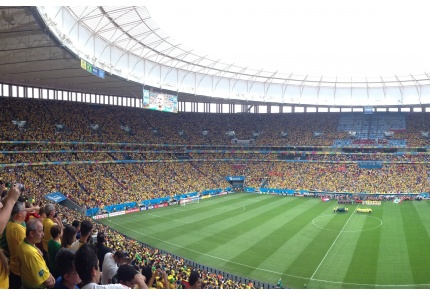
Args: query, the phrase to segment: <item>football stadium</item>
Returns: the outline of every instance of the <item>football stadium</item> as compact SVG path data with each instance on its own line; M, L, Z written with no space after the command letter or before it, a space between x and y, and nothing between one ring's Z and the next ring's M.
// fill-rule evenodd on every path
M320 75L300 61L297 70L290 59L290 73L279 60L279 69L269 70L271 62L253 56L255 64L241 65L241 55L233 62L197 51L175 38L184 38L164 21L172 18L172 10L183 18L190 18L179 7L157 6L145 2L135 6L0 6L0 79L1 125L0 182L2 187L0 209L0 289L37 288L268 289L430 289L430 283L430 150L430 78L426 56L416 65L411 59L423 51L409 47L386 67L377 64L375 72L355 72L349 61L354 60L368 68L368 52L382 60L390 51L380 54L379 41L367 44L361 58L351 54L344 63L351 71L347 73L325 64ZM362 5L338 15L336 26L356 16L356 9L368 10L368 24L362 28L381 33L379 7ZM315 56L290 53L293 60L304 58L314 67L326 46L314 44ZM405 15L413 15L417 25L428 8L411 5L401 7ZM358 31L349 30L340 48L360 47ZM183 6L195 14L194 28L209 21L209 15ZM230 32L245 43L239 32L245 25L238 21ZM309 13L299 15L303 26L318 16ZM292 4L284 14L289 20L300 9ZM267 44L260 49L261 56L275 55ZM248 7L232 6L246 14L252 10ZM198 35L188 32L187 36L205 43ZM293 28L291 23L280 26L288 32ZM313 28L326 25L320 18ZM316 40L330 39L309 33ZM219 12L208 4L206 11ZM266 22L273 32L276 24ZM387 7L386 15L396 14ZM268 67L256 66L262 60ZM226 12L225 23L231 19ZM401 62L410 68L400 68Z

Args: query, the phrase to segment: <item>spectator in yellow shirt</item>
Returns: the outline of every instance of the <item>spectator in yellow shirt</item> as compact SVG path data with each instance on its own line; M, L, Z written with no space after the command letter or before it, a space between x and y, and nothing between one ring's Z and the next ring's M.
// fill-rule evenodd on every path
M44 235L43 226L39 219L30 219L27 224L26 233L26 237L19 244L17 248L18 258L22 283L25 288L33 289L38 288L53 288L55 281L48 268L41 252L35 245L35 243L40 242Z
M24 222L26 215L26 210L23 203L18 201L15 204L12 210L12 218L7 225L6 230L6 238L8 246L10 253L10 258L9 267L10 271L9 278L9 289L17 289L21 288L21 279L20 275L18 259L17 248L20 242L25 238L26 234L26 227Z

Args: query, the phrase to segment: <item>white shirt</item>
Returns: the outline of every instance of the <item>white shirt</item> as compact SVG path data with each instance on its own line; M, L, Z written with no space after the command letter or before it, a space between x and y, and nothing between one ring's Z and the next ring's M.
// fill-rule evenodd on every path
M105 254L103 263L102 267L103 273L102 271L101 284L105 285L109 283L109 279L111 281L114 275L116 274L118 267L113 257L113 253L109 252Z
M95 283L90 283L80 288L83 289L128 289L130 288L126 286L121 284L115 284L99 285Z
M76 240L75 243L74 241L70 247L71 250L76 251L78 250L82 243L81 244L80 240Z

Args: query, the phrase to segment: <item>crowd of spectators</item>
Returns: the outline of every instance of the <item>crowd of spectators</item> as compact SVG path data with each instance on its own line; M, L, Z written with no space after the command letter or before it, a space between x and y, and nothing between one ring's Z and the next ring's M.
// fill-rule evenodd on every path
M427 175L428 165L424 164L409 164L405 165L399 164L385 165L379 169L373 169L361 168L356 164L335 164L313 163L273 163L267 187L272 188L285 188L299 190L338 192L369 193L383 193L387 194L394 193L416 193L429 192L430 186Z
M295 146L299 145L312 146L332 146L335 139L346 139L349 134L345 131L337 131L341 113L250 114L246 113L242 114L164 113L127 107L83 104L74 102L21 99L2 99L3 116L0 120L4 140L26 140L108 142L193 145L230 145L231 138L225 132L234 131L236 139L245 140L255 138L256 146ZM397 131L394 135L394 139L406 139L409 147L428 146L429 140L421 136L421 131L429 131L429 115L425 113L406 114L407 131L403 132ZM12 121L26 121L26 128L18 128ZM322 137L315 137L315 132L321 133ZM63 125L62 132L55 125ZM289 135L283 138L281 132L285 132ZM91 125L99 127L92 130ZM207 131L207 136L203 135L203 131ZM123 127L129 127L128 131Z
M3 186L3 191L10 191L3 200L4 205L0 212L1 224L0 232L5 224L14 226L18 222L7 222L12 214L13 218L25 217L25 211L35 208L36 214L44 210L56 216L55 221L49 229L50 237L43 232L47 229L41 219L36 217L29 219L23 229L27 231L27 235L34 237L34 233L40 230L35 239L26 239L33 245L46 241L48 246L54 246L56 255L50 254L45 260L42 252L33 256L40 256L38 262L43 265L44 277L28 279L28 275L19 274L20 268L25 268L19 264L17 277L4 276L9 272L9 264L3 253L0 265L0 288L52 288L56 278L55 287L60 288L94 288L86 286L93 281L85 277L83 270L89 263L91 253L98 254L97 249L101 250L105 248L104 259L113 254L117 255L115 260L120 264L120 268L114 270L113 274L117 276L118 283L131 287L138 284L139 288L173 289L192 288L198 279L200 288L220 289L255 289L252 283L243 284L224 277L219 273L211 273L185 264L183 259L179 259L131 239L70 209L56 205L50 204L36 198L31 199L32 203L25 209L22 202L15 202L19 194L14 188L8 190ZM125 278L131 271L121 265L131 265L135 271L132 277L127 284ZM102 267L107 264L96 257L94 259L100 272L105 272ZM137 273L142 274L144 283L132 280ZM88 245L89 248L75 256L76 250L80 250L83 245ZM99 278L94 284L113 284L113 279L106 283ZM81 225L81 235L77 240L78 231L74 225ZM57 246L58 238L62 239L61 244ZM12 246L12 239L6 241ZM193 279L192 275L197 275L197 279ZM12 278L12 282L13 286L8 285ZM38 247L43 249L43 244ZM97 238L93 239L95 233ZM25 238L25 233L21 240ZM115 288L110 286L105 288Z
M194 270L182 260L133 240L70 209L46 203L45 196L58 190L79 206L89 208L135 202L193 192L230 187L224 176L246 176L245 186L318 191L384 193L429 192L427 155L402 155L383 153L319 154L299 153L288 156L272 153L254 153L244 150L219 152L203 151L185 152L183 146L169 146L163 144L192 145L229 145L231 139L225 132L234 129L237 139L250 139L258 132L257 145L273 145L331 146L334 140L346 138L346 133L336 131L340 114L266 114L262 115L244 114L173 114L110 106L82 105L78 103L4 99L3 112L0 122L4 141L47 141L47 143L1 144L0 165L0 180L4 180L2 190L9 193L3 196L3 208L0 213L0 232L7 228L5 217L24 227L13 237L8 240L11 246L17 245L24 239L41 248L42 254L30 253L38 258L45 275L36 281L20 274L18 254L0 254L0 287L53 287L52 278L62 277L54 286L68 287L100 285L97 272L103 272L103 258L94 258L95 250L85 247L80 254L63 250L79 250L82 245L94 245L110 254L127 251L117 263L126 266L132 265L142 274L142 278L124 266L116 280L124 286L144 288L183 288L196 287L211 288L256 288L251 284L244 284L201 269ZM428 115L421 114L416 117L408 115L408 133L401 135L411 145L427 146L427 140L419 136L419 131L428 129ZM4 187L6 181L26 184L22 196L27 202L25 207L23 201L16 202L15 190ZM358 161L386 161L380 169L360 168ZM75 258L84 258L98 262L88 270ZM23 129L13 124L13 120L27 121ZM56 266L57 256L70 264ZM306 160L311 162L284 162L285 159ZM56 143L52 141L80 141L74 144ZM322 133L324 137L314 137L315 130ZM282 131L288 131L288 137L280 137ZM98 130L92 129L90 124L98 124ZM121 126L132 127L128 133ZM135 163L125 163L121 160L139 161ZM64 129L59 129L56 124L64 124ZM90 242L97 232L97 241ZM5 273L13 274L5 280ZM204 136L201 131L207 131L209 136ZM51 162L67 162L67 164L56 164ZM38 232L41 224L44 234ZM29 220L41 220L40 224ZM10 256L10 264L4 258ZM40 165L19 165L36 163Z

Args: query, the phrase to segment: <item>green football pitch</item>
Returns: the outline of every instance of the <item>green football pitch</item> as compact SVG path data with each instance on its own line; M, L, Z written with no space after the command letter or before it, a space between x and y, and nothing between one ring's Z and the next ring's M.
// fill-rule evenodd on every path
M355 208L370 208L362 205L346 205L348 212L334 213L333 208L338 205L336 201L322 202L319 198L282 196L242 193L236 193L202 200L198 203L172 206L103 219L98 221L128 236L152 246L216 269L251 279L273 284L281 277L284 286L290 288L303 288L332 289L430 289L430 203L426 201L405 201L400 204L386 201L380 206L371 206L372 213L357 213Z

